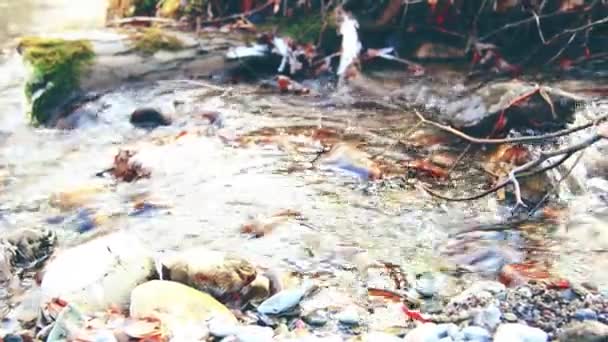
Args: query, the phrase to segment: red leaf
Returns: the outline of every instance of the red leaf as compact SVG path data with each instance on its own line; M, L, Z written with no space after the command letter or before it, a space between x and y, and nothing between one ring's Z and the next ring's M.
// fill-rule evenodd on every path
M287 92L288 91L291 84L291 79L285 76L281 75L280 74L277 78L277 82L279 90L283 92Z
M419 321L425 323L430 321L423 316L419 311L414 310L410 310L405 306L403 306L402 309L406 316L411 319L415 321Z
M447 178L448 174L447 170L444 169L438 166L433 164L429 161L425 160L414 160L406 164L406 167L414 169L419 172L427 175L431 177L440 179Z

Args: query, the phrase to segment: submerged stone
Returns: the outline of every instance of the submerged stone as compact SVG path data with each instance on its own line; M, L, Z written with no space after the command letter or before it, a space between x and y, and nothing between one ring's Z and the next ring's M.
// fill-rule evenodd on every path
M42 306L55 298L61 299L77 306L86 312L103 310L112 305L127 305L131 290L151 276L154 271L154 263L152 257L138 239L126 233L121 232L99 238L61 252L48 266L41 284L42 298Z
M171 125L171 120L167 117L157 110L152 108L139 108L134 111L130 116L130 123L135 126L142 127L149 127L166 126Z
M499 325L494 337L494 342L546 342L548 339L548 334L542 330L538 328L531 327L523 324L511 323Z
M195 247L164 258L161 262L164 267L167 271L167 279L182 283L211 294L217 298L221 297L225 295L239 292L248 285L253 282L257 275L257 271L253 264L248 261L237 256L217 251L213 251L203 247Z
M290 289L279 292L274 295L263 302L258 306L257 311L263 314L270 315L279 315L291 312L297 307L304 297L308 294L311 289L311 286L302 286L295 289Z
M236 322L236 319L229 309L208 294L179 283L171 281L153 280L137 286L132 292L130 299L130 316L137 318L153 317L164 318L170 318L172 321L181 323L192 322L202 322L212 318L217 318L226 320L226 322Z

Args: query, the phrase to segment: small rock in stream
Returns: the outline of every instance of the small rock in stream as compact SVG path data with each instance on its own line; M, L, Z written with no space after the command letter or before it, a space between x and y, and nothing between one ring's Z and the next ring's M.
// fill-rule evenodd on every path
M159 126L166 126L171 125L171 120L165 116L157 110L152 108L141 108L135 110L130 116L130 123L136 126L146 128L153 128Z
M55 298L59 298L77 306L86 312L104 310L110 305L127 305L131 290L148 279L154 272L154 261L147 248L135 237L126 233L120 232L98 238L78 246L66 250L60 253L47 267L40 287L42 296L41 301L42 306Z
M255 267L248 261L237 256L217 251L210 250L204 247L195 247L175 254L168 256L161 261L163 267L167 270L166 278L195 288L202 291L209 293L215 297L220 298L227 294L237 293L256 279L257 272Z
M434 323L424 323L412 330L405 336L404 341L407 342L432 342L439 341L439 339L445 337L446 332L445 328L438 325Z
M566 328L564 330L559 336L559 342L603 342L608 341L608 325L594 321L585 321L583 322L577 322L572 324Z
M267 315L279 315L291 312L296 308L305 296L315 288L315 286L311 284L307 284L295 289L284 290L277 293L260 304L257 309L259 313Z
M502 314L499 308L493 305L491 305L481 310L475 315L474 320L474 324L483 327L493 330L501 321Z
M431 297L437 294L439 291L443 282L442 276L438 274L434 274L429 272L426 272L419 276L416 282L416 289L422 296L427 297Z
M462 332L466 341L485 342L489 342L491 337L491 336L488 330L484 328L476 326L468 326L463 329Z
M272 342L274 333L272 329L268 327L254 326L245 326L243 327L239 327L235 335L238 342Z
M236 322L236 319L230 310L223 305L208 294L182 284L173 281L153 280L136 287L131 293L130 308L130 316L136 318L159 317L170 317L173 322L185 323L188 322L199 322L214 318L224 319L228 321Z
M327 312L324 310L322 310L318 309L320 310L315 310L302 317L303 321L312 326L319 327L324 326L328 321Z
M359 314L355 308L349 308L337 314L336 317L341 324L350 326L354 326L359 325L360 321L360 317Z
M579 309L574 313L574 317L575 319L583 321L588 320L598 320L598 316L596 312L594 310L590 309Z
M542 330L538 328L528 326L523 324L513 323L507 323L499 326L495 334L494 338L494 342L546 342L548 339L548 334Z

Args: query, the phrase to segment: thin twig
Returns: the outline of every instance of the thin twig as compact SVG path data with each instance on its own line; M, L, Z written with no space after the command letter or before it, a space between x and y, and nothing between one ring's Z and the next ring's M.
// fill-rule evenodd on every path
M556 191L563 181L568 178L574 169L578 164L584 155L585 151L583 149L576 159L566 172L557 182L558 183L553 184L550 190L548 190L541 200L528 212L528 216L533 216L534 214L549 197L554 191Z
M497 191L512 183L515 188L517 200L517 205L522 205L523 203L519 189L519 184L516 178L522 178L529 177L554 168L560 165L577 152L594 144L604 138L596 133L582 142L559 149L551 151L541 151L540 155L538 158L524 164L514 169L509 173L509 177L505 178L492 188L476 195L460 198L455 198L442 195L437 193L425 186L422 187L430 194L441 199L451 201L465 201L479 199ZM562 157L557 162L549 166L543 167L536 170L532 170L548 160L558 156Z
M550 64L554 61L561 56L566 49L573 41L577 34L576 32L572 34L572 35L566 44L551 58L544 64L548 65Z
M426 119L415 109L416 114L421 121L442 130L453 134L471 143L478 144L494 144L517 143L531 143L564 136L586 129L595 125L600 122L608 120L608 114L599 117L592 122L578 126L538 136L525 136L519 137L498 139L478 138L473 137L448 125L444 125L434 121Z

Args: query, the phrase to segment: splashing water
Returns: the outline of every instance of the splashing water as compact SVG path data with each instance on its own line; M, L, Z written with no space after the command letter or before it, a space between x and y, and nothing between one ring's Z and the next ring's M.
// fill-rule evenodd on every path
M342 51L337 74L342 75L346 70L357 58L362 48L362 45L359 39L358 32L359 25L358 21L347 14L344 14L344 18L339 31L343 37L342 42Z

